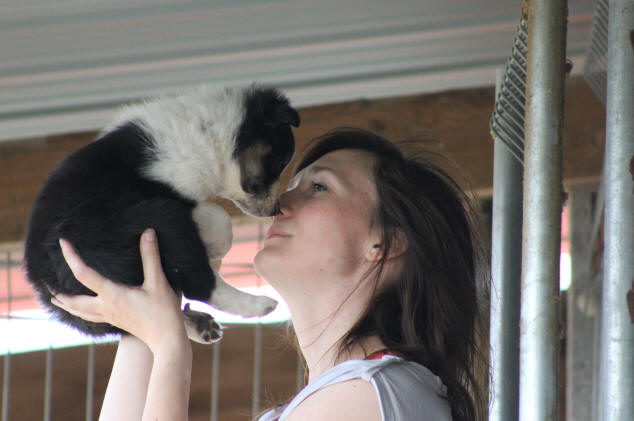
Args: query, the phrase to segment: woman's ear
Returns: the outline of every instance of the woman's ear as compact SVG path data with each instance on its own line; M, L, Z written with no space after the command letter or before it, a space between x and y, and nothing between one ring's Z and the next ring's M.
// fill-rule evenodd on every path
M374 244L367 250L366 255L366 260L371 261L377 261L382 257L383 251L381 245L382 244Z
M401 229L396 229L394 235L391 248L388 254L387 259L391 259L399 257L405 253L408 249L409 245L407 238Z
M387 260L389 260L400 256L407 250L408 246L408 242L406 237L400 229L395 231L392 243L390 249L388 253ZM380 260L383 256L384 250L383 244L379 243L374 243L368 250L366 254L366 259L370 261L376 261Z

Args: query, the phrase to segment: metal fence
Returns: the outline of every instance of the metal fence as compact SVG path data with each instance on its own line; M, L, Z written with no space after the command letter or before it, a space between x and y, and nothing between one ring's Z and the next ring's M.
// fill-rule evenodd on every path
M495 138L495 147L491 329L492 401L490 420L558 420L560 407L557 390L561 383L559 353L560 330L559 321L558 260L561 204L564 197L562 174L563 87L566 70L565 63L567 6L566 0L525 1L522 13L527 20L526 59L523 63L526 79L526 96L519 108L525 113L523 146L524 172L513 157L519 155ZM573 290L568 309L567 390L567 420L634 420L634 75L634 0L599 0L595 20L608 22L607 26L598 26L600 38L607 38L607 42L592 41L588 60L591 68L590 83L600 98L606 101L606 141L602 186L594 186L595 195L583 188L573 189L572 232ZM504 136L504 132L492 123L493 133ZM506 124L507 120L494 118L494 123Z
M2 395L0 421L22 420L19 415L10 417L11 398L25 390L11 390L11 380L20 377L21 373L15 370L12 363L18 356L9 344L11 335L28 337L35 334L29 331L29 323L46 322L46 315L25 316L24 309L33 307L35 300L33 292L25 283L22 268L22 244L0 245L0 322L6 327L0 330L5 332L0 341L0 356L3 360ZM245 384L252 383L251 413L245 417L254 416L262 410L262 399L263 393L262 376L263 330L267 326L256 320L252 323L254 336L252 345L253 367L252 378L243 380ZM56 359L55 355L59 350L60 342L52 342L47 345L36 345L37 351L45 353L43 400L42 415L40 419L47 421L51 420L53 392L57 384L68 380L63 378L52 379ZM72 396L69 400L74 405L85 405L85 421L91 421L97 419L95 387L96 350L99 345L93 342L86 345L87 361L84 397ZM212 345L210 382L207 396L210 402L209 420L213 421L218 420L219 408L219 391L223 378L230 378L234 373L220 369L223 340ZM243 278L255 275L248 260L242 263L234 261L228 264L227 273L222 274L231 282L232 277ZM247 235L234 237L234 247L239 248L262 239L263 228L259 225L248 230ZM290 388L296 390L303 386L304 378L304 370L299 358L294 366L297 374L292 378ZM18 329L9 329L14 324L21 324ZM22 347L19 352L34 352ZM52 326L59 323L51 321Z

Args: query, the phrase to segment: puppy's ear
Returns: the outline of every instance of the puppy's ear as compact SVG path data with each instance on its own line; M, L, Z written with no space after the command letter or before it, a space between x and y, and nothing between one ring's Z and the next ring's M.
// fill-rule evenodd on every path
M295 127L298 127L300 123L300 118L299 114L295 109L290 106L286 104L281 104L275 112L275 116L278 123L282 123L291 125Z

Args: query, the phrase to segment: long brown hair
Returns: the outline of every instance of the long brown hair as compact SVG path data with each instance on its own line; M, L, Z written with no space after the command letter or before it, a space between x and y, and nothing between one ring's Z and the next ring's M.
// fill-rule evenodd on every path
M377 284L398 234L407 240L407 250L403 253L400 273L393 279L377 288L365 312L339 343L340 356L365 338L376 335L391 350L409 360L422 364L440 378L447 388L447 397L454 421L478 420L484 413L486 398L477 371L486 365L486 357L479 351L480 336L485 334L478 329L480 312L479 285L486 285L488 276L481 276L481 248L474 219L475 213L470 200L451 177L435 163L436 159L429 153L419 152L406 157L395 144L375 134L358 129L338 129L316 139L297 167L299 171L329 152L341 149L357 149L371 152L375 157L374 174L377 196L372 224L380 229L382 240L382 257L377 263L375 269Z

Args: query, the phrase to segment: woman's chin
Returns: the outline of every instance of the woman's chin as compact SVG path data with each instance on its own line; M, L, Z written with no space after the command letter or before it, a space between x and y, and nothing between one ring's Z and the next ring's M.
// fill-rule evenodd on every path
M289 261L282 256L271 249L263 248L256 255L253 262L253 266L256 273L276 289L284 283L283 279L288 279L292 274L288 271L293 268L288 265Z
M279 261L277 264L272 260L275 260L273 254L265 247L258 251L254 258L253 265L254 269L257 274L263 278L268 280L273 274L271 273L275 267L280 265Z

